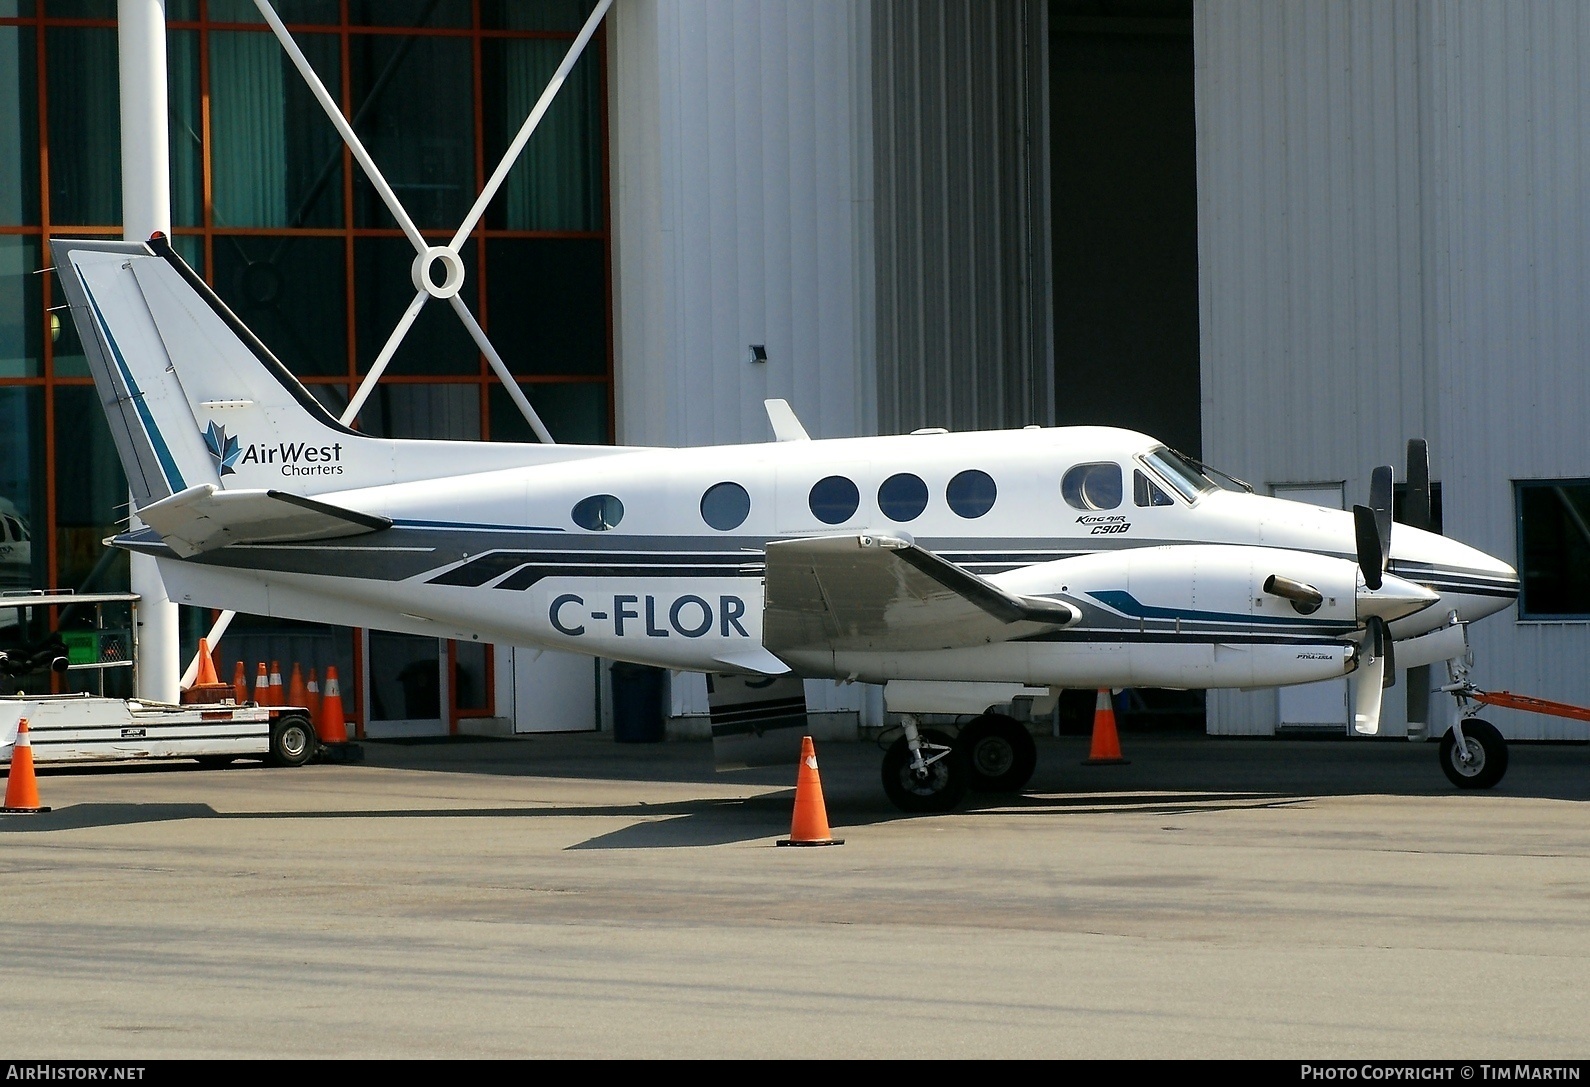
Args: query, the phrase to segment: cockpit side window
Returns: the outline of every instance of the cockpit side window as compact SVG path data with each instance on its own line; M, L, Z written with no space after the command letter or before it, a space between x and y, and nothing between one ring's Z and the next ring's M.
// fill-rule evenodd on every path
M1061 484L1062 496L1069 505L1079 510L1109 510L1120 506L1123 495L1123 480L1121 467L1112 461L1075 465L1064 474Z
M1190 502L1194 501L1200 494L1218 489L1217 485L1169 448L1160 446L1143 456L1143 460L1168 484Z
M1134 501L1138 507L1167 506L1175 504L1170 496L1141 469L1135 469L1134 474Z

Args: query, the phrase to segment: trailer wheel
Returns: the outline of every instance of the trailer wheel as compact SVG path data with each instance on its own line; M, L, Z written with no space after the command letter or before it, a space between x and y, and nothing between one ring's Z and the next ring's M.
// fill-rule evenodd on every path
M272 723L271 742L267 762L274 766L296 767L308 762L318 749L318 738L308 717L301 714L286 714Z

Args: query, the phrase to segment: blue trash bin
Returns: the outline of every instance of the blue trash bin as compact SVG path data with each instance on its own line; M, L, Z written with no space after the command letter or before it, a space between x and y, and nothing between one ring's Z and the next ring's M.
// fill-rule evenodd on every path
M640 743L659 742L665 740L665 717L663 704L666 669L616 661L611 667L614 741L624 743Z

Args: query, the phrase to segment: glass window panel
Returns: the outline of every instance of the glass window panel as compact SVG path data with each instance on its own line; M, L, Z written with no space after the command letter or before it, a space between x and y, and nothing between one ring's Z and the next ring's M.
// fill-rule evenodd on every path
M109 591L126 590L125 557L117 564L117 550L104 547L101 541L119 529L127 511L128 489L94 386L64 386L55 388L55 465L57 580L60 587Z
M744 487L732 481L726 481L714 485L705 492L700 503L700 509L703 520L714 529L729 531L739 527L747 519L751 506L751 499Z
M48 132L45 139L50 149L50 203L54 224L109 225L122 223L117 31L113 28L53 27L46 30L48 73Z
M203 226L203 162L199 41L198 31L168 31L168 93L170 194L172 223L177 226Z
M52 18L67 18L112 20L116 18L116 0L44 0L44 16Z
M215 32L210 35L212 174L215 226L322 227L342 225L341 171L342 141L272 34L243 32ZM335 94L341 78L337 37L307 33L296 39L317 74Z
M334 375L347 373L347 324L344 245L340 238L312 237L217 236L213 244L214 283L217 294L293 373L303 375Z
M928 487L920 477L909 473L901 473L889 477L880 486L878 493L879 508L884 515L897 522L909 522L924 513L929 495Z
M578 32L595 6L593 0L481 0L481 25L487 29Z
M37 92L35 32L31 27L0 26L0 225L37 225L40 221L38 182L39 174L39 144L37 130Z
M987 513L993 506L997 496L997 488L991 476L981 470L971 469L959 473L950 480L946 489L946 499L952 510L958 515L965 518L978 518Z
M475 199L474 126L470 121L473 86L471 44L467 38L354 35L350 42L354 127L411 218L422 227L456 229ZM356 223L365 227L391 227L397 224L361 170L354 175Z
M410 721L439 719L441 715L440 690L440 647L436 639L382 631L370 631L368 657L371 704L369 716L372 721Z
M601 239L490 239L487 243L488 334L512 372L522 375L607 375L606 243Z
M0 0L0 17L31 17L34 10L33 0Z
M487 681L488 672L487 663L489 647L481 642L455 642L455 660L453 693L455 706L460 710L487 710L490 705Z
M349 20L351 25L394 27L470 27L472 18L470 0L349 0Z
M809 496L809 506L813 515L826 524L840 524L850 519L857 511L859 504L859 490L854 482L844 476L829 476L812 485Z
M543 423L556 441L563 444L597 445L611 443L608 425L608 387L606 383L549 383L522 385L528 399ZM493 383L489 395L492 440L533 443L538 441L528 422L500 383Z
M416 294L410 270L416 252L405 237L355 239L355 298L359 371L368 371ZM448 302L430 298L408 330L385 374L441 375L479 374L480 355L472 337ZM460 252L467 272L460 294L473 311L477 309L476 243L469 241Z
M45 524L45 450L43 390L24 387L0 387L0 518L6 521L5 539L0 542L0 591L48 587L47 560L48 535ZM15 612L0 610L0 625L17 622Z
M35 274L41 266L40 243L35 237L0 235L0 378L34 377L42 372L42 327L43 323L42 276ZM64 317L67 311L57 311Z
M206 264L204 256L204 241L201 235L172 235L169 240L173 249L189 267L195 270L202 278L206 273Z
M167 0L166 11L167 23L197 21L199 16L198 0Z
M595 231L602 229L602 140L597 49L588 46L525 146L488 211L488 226L505 229ZM482 44L483 111L488 171L494 169L539 99L571 44L567 39L538 40L486 39Z
M273 7L289 26L297 24L337 24L340 20L338 0L273 0ZM211 22L266 24L253 0L209 0L208 11Z
M479 440L481 435L479 385L475 383L453 384L382 383L378 384L359 411L358 425L361 432L377 437L461 440Z
M1525 618L1590 617L1590 480L1577 479L1516 484L1521 590L1518 613Z

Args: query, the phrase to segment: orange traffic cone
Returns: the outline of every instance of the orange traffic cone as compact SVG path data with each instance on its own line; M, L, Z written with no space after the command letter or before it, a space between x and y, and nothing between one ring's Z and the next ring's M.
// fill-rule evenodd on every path
M257 667L257 673L254 688L254 702L261 706L270 706L269 676L267 663L260 662Z
M316 669L311 667L305 686L305 704L310 713L311 720L318 723L322 714L321 704L322 700L317 679Z
M1111 693L1108 688L1099 688L1097 696L1090 755L1083 763L1084 765L1125 764L1130 761L1123 757L1119 744Z
M18 725L18 732L11 758L3 807L0 807L0 813L15 814L28 814L48 812L51 808L41 806L37 788L27 718L22 718Z
M309 702L306 685L299 665L294 663L291 674L290 684L288 688L287 704L296 707L307 707Z
M268 696L270 700L268 704L272 706L281 706L285 704L280 666L278 662L272 661L270 667L269 675Z
M234 685L219 681L207 639L202 637L199 642L197 655L199 667L195 680L187 690L183 692L182 702L193 704L209 704L223 701L234 694Z
M233 684L235 700L240 704L248 702L248 686L246 680L245 663L240 659L236 663L234 671Z
M803 738L796 790L796 795L790 838L777 841L778 846L819 846L844 844L844 840L832 838L827 818L813 742L809 735Z
M198 645L199 667L194 686L216 686L219 682L218 677L207 639L201 638Z
M348 739L336 668L328 665L326 681L326 688L321 698L321 714L316 726L321 742L325 744L346 744Z

